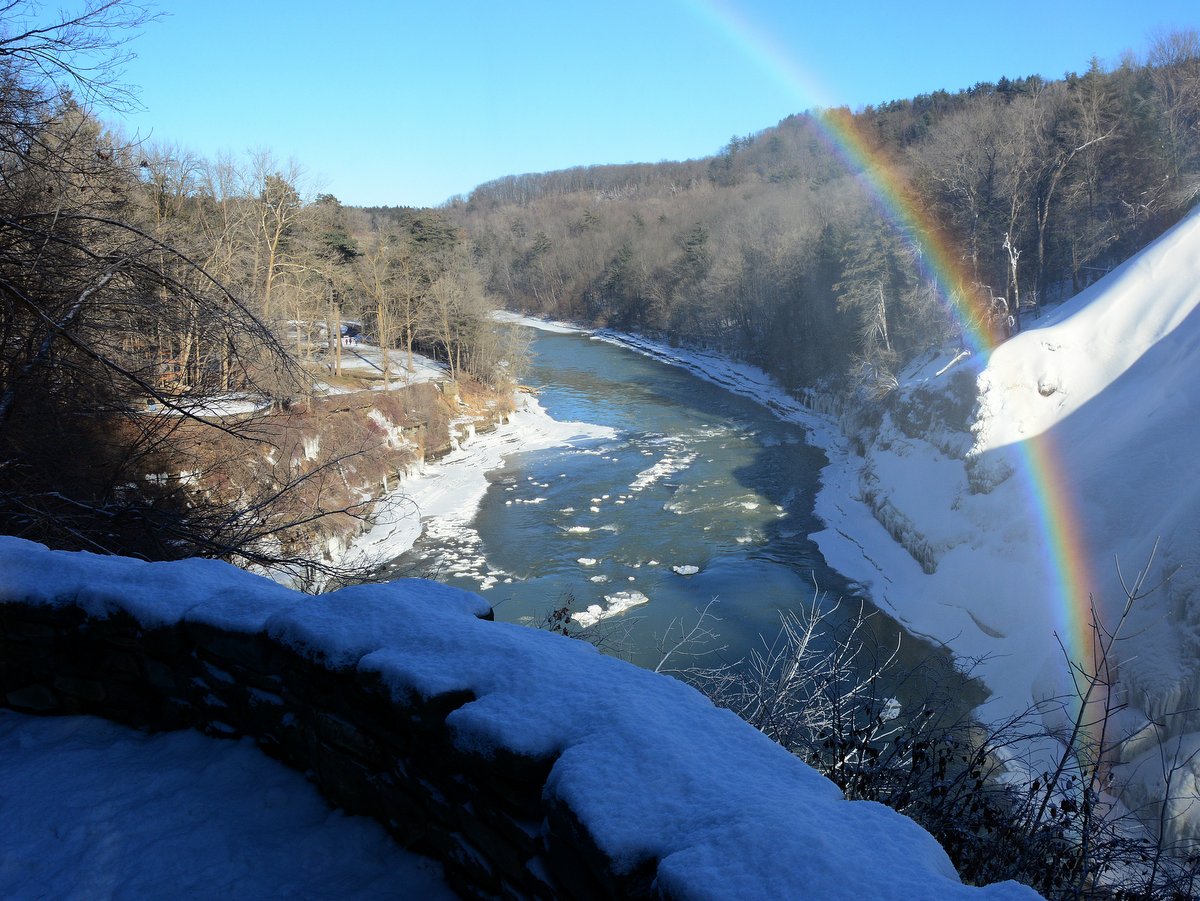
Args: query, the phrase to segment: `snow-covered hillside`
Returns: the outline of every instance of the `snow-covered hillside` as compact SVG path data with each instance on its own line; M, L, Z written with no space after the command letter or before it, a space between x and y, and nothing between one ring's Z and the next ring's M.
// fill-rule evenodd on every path
M1134 807L1165 792L1158 745L1168 745L1185 758L1200 747L1200 468L1195 450L1200 438L1200 215L1198 210L1122 267L1060 307L1024 323L1025 331L987 355L949 351L916 361L879 416L875 409L842 413L842 435L832 429L824 397L812 397L807 409L758 369L697 350L676 348L632 335L596 334L758 400L782 418L801 423L829 456L815 510L828 528L814 536L829 564L867 587L873 599L916 633L934 638L971 660L992 693L981 714L998 720L1026 710L1033 701L1070 695L1069 667L1059 640L1075 662L1084 660L1089 595L1111 627L1126 599L1117 566L1130 582L1158 545L1147 585L1171 578L1136 604L1117 647L1120 702L1128 701L1108 738L1128 739L1121 748L1126 801ZM1194 774L1177 774L1173 789L1186 812L1171 821L1172 838L1200 839L1200 804L1191 805L1200 776L1200 761Z
M1159 724L1158 738L1182 739L1185 749L1200 742L1200 681L1200 378L1200 214L1195 212L1139 255L986 356L928 357L907 373L881 421L867 431L864 456L834 449L817 510L831 527L818 540L832 565L869 586L873 596L917 632L934 636L965 656L986 658L979 671L994 694L987 707L997 716L1065 690L1068 670L1058 638L1078 660L1083 647L1079 599L1065 597L1071 578L1092 594L1107 623L1113 625L1125 600L1117 565L1128 580L1146 564L1156 539L1161 540L1148 583L1170 580L1136 604L1117 649L1121 695L1131 706L1118 718L1118 737L1143 733L1123 749L1134 802L1163 776L1156 753L1147 751L1148 721ZM1200 836L1199 814L1174 823L1176 838Z

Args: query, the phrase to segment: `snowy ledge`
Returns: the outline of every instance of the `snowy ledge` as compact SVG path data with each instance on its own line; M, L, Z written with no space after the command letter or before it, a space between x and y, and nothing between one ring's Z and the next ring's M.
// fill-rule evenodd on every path
M264 751L309 774L333 803L380 820L401 843L442 859L450 884L463 894L518 897L819 898L1037 897L1031 890L1009 883L978 889L961 886L940 846L914 823L875 803L844 801L834 785L744 723L681 683L603 656L577 640L488 620L490 608L479 596L420 579L349 588L319 597L305 596L219 562L195 560L158 564L79 553L54 552L17 538L0 538L0 696L9 708L48 714L93 714L155 730L191 727L222 737L252 736Z

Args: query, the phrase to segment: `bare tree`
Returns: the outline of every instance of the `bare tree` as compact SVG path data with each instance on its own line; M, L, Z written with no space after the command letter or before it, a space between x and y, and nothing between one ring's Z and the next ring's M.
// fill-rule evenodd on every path
M1195 176L1200 162L1200 39L1200 30L1189 29L1157 34L1151 45L1148 57L1148 71L1155 88L1155 94L1162 111L1163 134L1162 151L1165 156L1169 175L1175 190L1190 194L1191 189L1183 184L1188 175Z
M491 328L489 316L492 305L486 297L481 276L473 264L465 248L461 248L451 258L443 271L431 283L424 318L424 328L426 337L436 345L450 368L451 376L456 379L467 370L475 374L484 374L483 362L475 352L481 332Z
M411 282L412 262L406 259L406 252L399 235L376 236L374 245L364 255L358 267L358 279L361 290L374 317L376 338L380 349L382 376L386 387L390 385L391 373L391 350L401 341L408 352L408 371L412 369L412 335L416 320L414 313L414 290Z
M261 315L269 322L274 314L273 304L275 284L283 259L289 234L293 232L303 209L303 202L297 187L301 177L299 166L292 161L282 168L268 151L260 151L254 155L251 166L252 190L251 195L254 199L255 247L255 283L260 292Z
M281 408L306 387L303 375L272 332L206 264L235 281L252 268L255 246L268 294L275 288L297 198L290 182L271 168L253 199L241 192L240 175L233 166L203 167L176 149L124 147L73 97L120 100L128 95L115 78L126 31L146 20L139 5L96 2L54 24L33 27L34 6L21 2L2 6L4 29L0 37L0 311L0 529L60 546L155 557L202 555L266 562L279 557L279 536L325 516L363 516L361 498L325 504L316 482L342 483L340 459L269 482L260 496L227 498L214 483L218 505L166 485L196 457L197 436L222 436L240 448L260 448L279 434L261 418L230 419L218 407L232 390ZM245 217L251 198L259 203L257 220Z
M67 89L77 92L85 102L116 108L129 107L135 103L133 90L123 79L123 70L131 55L126 46L153 17L148 5L130 0L86 0L71 11L65 9L47 16L41 4L28 0L8 0L0 5L0 68L10 90L5 94L5 125L14 125L22 113L31 113L43 99Z

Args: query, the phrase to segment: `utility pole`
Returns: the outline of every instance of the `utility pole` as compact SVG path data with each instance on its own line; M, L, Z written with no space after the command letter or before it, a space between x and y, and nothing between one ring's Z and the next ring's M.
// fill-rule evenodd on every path
M334 375L341 377L341 348L342 344L341 327L341 306L342 302L340 291L333 285L332 280L327 278L326 282L329 301L331 325L329 329L329 340L333 351L334 367Z

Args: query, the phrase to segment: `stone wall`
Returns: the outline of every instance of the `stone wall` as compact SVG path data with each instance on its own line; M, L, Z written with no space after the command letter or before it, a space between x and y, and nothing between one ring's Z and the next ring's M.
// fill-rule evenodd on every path
M426 703L398 703L377 675L324 666L268 638L264 633L236 633L195 622L148 629L123 612L99 620L72 606L54 608L9 602L0 606L0 694L11 709L38 714L92 714L151 731L192 727L219 738L252 737L266 753L307 774L330 801L351 813L371 816L384 824L400 844L444 861L448 882L463 895L542 898L646 897L653 871L617 875L567 807L542 805L542 790L553 761L502 755L489 759L456 750L446 730L446 715L472 698L469 692L444 694Z
M0 537L0 705L43 715L92 714L149 730L194 728L216 737L252 738L264 752L307 774L333 804L380 821L402 845L442 860L448 883L464 897L595 898L961 897L980 891L961 885L938 843L911 821L879 805L845 801L831 782L686 685L602 655L584 642L496 621L480 596L419 579L353 587L312 598L213 560L156 563L53 551L20 539ZM1007 884L982 890L988 897L1035 897L1023 887Z

